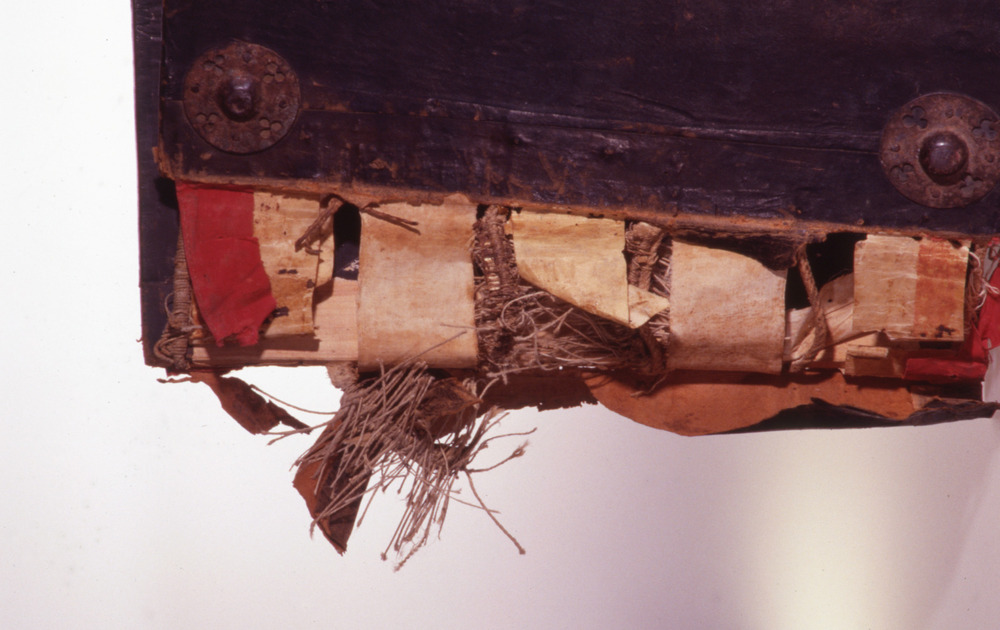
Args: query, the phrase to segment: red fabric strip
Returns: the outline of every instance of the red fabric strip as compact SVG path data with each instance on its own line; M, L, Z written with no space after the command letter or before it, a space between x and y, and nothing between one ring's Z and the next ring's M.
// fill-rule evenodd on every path
M985 303L980 311L978 328L983 341L982 346L987 353L990 349L1000 346L1000 297L988 292ZM1000 267L992 273L989 283L996 288L1000 275Z
M220 347L231 336L241 346L257 344L260 326L277 306L261 260L258 241L253 235L254 193L245 190L214 188L178 181L176 185L185 251L194 294L200 315Z

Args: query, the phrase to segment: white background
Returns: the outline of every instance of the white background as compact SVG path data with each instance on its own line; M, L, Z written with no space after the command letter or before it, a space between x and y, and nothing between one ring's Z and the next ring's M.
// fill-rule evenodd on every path
M0 210L0 269L3 424L0 447L0 628L735 628L739 629L868 628L995 628L1000 621L1000 426L983 419L937 427L685 438L644 428L597 407L542 414L517 412L504 424L509 431L539 427L525 456L478 480L478 488L529 552L522 557L480 512L454 505L442 538L425 548L398 574L378 558L402 509L393 496L380 497L343 558L320 537L309 539L306 508L291 486L290 466L310 438L269 445L235 425L203 386L158 384L162 372L143 366L141 355L129 8L125 1L61 2L8 4L0 21L0 151L3 206ZM321 371L270 370L248 377L281 397L332 410L338 397Z

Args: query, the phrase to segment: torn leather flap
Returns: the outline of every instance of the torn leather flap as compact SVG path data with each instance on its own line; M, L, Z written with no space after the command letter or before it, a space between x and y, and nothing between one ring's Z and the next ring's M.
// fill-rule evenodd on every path
M645 392L643 384L627 375L595 374L586 378L588 387L600 403L615 412L642 424L684 435L700 435L725 432L751 426L773 417L787 409L809 404L818 399L834 405L842 405L869 410L888 419L904 420L918 410L907 388L883 383L858 384L847 380L838 372L819 375L782 375L694 372L675 372L653 392Z
M264 333L266 337L313 334L314 330L313 313L313 297L318 278L320 256L304 248L296 251L295 240L304 233L315 220L320 208L319 200L314 197L296 197L257 191L254 195L254 235L259 242L262 263L270 281L272 293L276 301L276 310ZM332 231L325 240L332 242ZM328 266L332 270L332 256L326 255L331 261Z
M339 453L329 460L317 459L301 465L294 476L293 485L303 498L316 527L320 529L324 536L341 555L345 553L349 539L354 530L363 497L360 493L356 499L330 513L326 513L336 493L353 481L360 479L363 486L367 486L372 472L368 469L353 470L347 475L341 469L341 457ZM328 443L335 439L340 423L336 422L328 425L317 441L317 447Z
M479 359L475 328L473 266L470 250L477 207L460 196L452 196L439 206L399 203L378 206L378 215L362 213L358 307L358 359L361 370L376 369L380 363L394 364L419 356L419 360L436 367L474 367ZM405 227L387 218L401 219L415 225Z
M625 246L625 227L622 221L562 214L521 211L511 216L510 222L518 271L524 280L588 312L632 328L640 327L651 317L669 307L671 303L665 298L628 284L626 262L623 253Z
M754 372L775 374L781 372L785 333L785 271L773 271L751 258L725 250L706 247L675 240L672 247L671 278L670 346L666 359L668 369Z
M295 429L307 429L307 425L297 420L282 408L266 400L249 385L237 377L225 377L215 371L193 371L190 380L208 385L218 398L223 409L245 429L252 434L263 434L271 430L280 423Z
M259 245L253 229L254 198L252 192L200 186L178 181L176 186L183 239L192 288L200 315L219 346L232 336L242 346L257 344L260 326L276 307L269 280L261 260Z
M948 241L926 238L919 240L907 237L868 235L866 240L856 243L854 260L855 296L853 327L855 332L884 331L892 340L913 340L959 342L964 339L965 282L969 255L969 244L956 246Z

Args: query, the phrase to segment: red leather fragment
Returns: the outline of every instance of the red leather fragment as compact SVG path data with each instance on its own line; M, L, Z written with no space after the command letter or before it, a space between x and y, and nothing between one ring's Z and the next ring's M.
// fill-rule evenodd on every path
M185 252L193 290L200 315L220 347L229 337L244 346L257 344L260 327L277 306L261 260L258 241L253 234L254 193L247 190L217 188L177 181L177 194Z
M985 376L987 368L987 363L971 361L924 358L911 358L906 361L904 377L908 381L914 380L935 383L968 382L982 381Z

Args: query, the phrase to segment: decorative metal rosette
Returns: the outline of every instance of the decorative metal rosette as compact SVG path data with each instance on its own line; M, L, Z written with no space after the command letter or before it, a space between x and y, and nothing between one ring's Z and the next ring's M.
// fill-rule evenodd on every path
M937 208L950 208L966 206L979 200L992 190L1000 177L1000 125L997 114L985 104L963 95L950 93L935 93L918 97L893 114L885 128L881 139L880 156L882 166L891 183L906 197L922 205Z
M275 52L262 46L243 42L234 42L224 47L208 51L199 58L187 74L184 89L184 107L187 118L203 139L220 150L240 154L254 153L271 147L287 134L298 113L300 101L299 80L287 62Z

